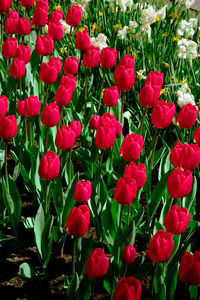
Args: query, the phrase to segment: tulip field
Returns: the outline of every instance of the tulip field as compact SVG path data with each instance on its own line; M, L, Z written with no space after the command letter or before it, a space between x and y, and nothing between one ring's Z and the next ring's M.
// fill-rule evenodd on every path
M165 299L198 300L200 296L200 74L200 15L195 6L195 0L145 0L0 0L0 15L1 21L0 50L0 291L8 300L59 299L79 300L110 299L116 300Z

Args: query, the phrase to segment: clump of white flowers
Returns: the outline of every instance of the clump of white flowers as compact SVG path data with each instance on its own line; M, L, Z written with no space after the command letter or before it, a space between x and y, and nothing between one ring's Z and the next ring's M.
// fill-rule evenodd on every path
M190 18L188 22L186 20L182 20L179 25L178 27L178 31L177 32L179 36L184 36L186 38L190 38L192 39L196 29L197 29L197 19L193 18Z
M148 8L144 9L142 9L141 14L141 21L142 25L148 25L146 24L150 25L154 23L155 21L156 23L157 14L155 10L152 6L148 6Z
M133 0L113 0L115 1L111 0L107 0L107 2L112 2L116 1L116 5L118 5L121 9L124 13L127 9L127 8L131 9L133 5Z
M65 22L62 18L59 22L63 25L64 34L70 34L71 25L70 27L66 22L66 20ZM73 32L73 28L72 26L72 30Z
M182 39L178 41L178 48L177 53L179 58L184 59L188 59L190 62L197 57L197 43L193 41L185 39Z
M84 9L90 4L88 3L92 0L71 0L71 4L74 5L80 6Z
M195 2L195 0L179 0L179 4L185 6L188 10Z
M181 88L176 92L178 99L178 101L177 102L180 107L182 107L187 104L190 103L193 105L197 105L195 103L194 97L191 92L191 91L186 83L182 84Z
M96 38L94 37L91 38L91 45L96 46L94 47L99 47L101 51L104 48L108 47L107 40L107 36L101 33L100 32Z

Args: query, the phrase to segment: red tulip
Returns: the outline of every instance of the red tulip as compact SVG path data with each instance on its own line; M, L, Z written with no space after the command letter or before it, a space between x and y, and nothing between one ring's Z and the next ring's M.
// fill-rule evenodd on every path
M15 58L12 63L10 67L10 72L11 76L13 76L15 78L20 78L24 76L25 74L25 62L23 60L16 58Z
M30 20L26 18L19 18L17 25L17 32L19 35L24 36L29 34L31 30L31 27Z
M168 261L172 253L174 245L174 242L172 238L172 234L170 233L168 233L162 230L158 230L154 236L151 239L148 247L148 251L147 252L150 259L155 263L159 263L163 262Z
M113 296L113 300L120 300L124 299L125 300L140 300L141 298L142 289L141 282L137 279L134 277L130 277L126 278L122 277L117 283Z
M184 105L179 112L177 118L177 123L181 128L188 129L192 127L196 122L197 118L198 110L195 105L193 105L189 103L189 104Z
M61 84L58 88L58 89L55 96L55 102L58 104L62 106L66 106L71 101L72 95L72 88L70 87L66 88L62 85Z
M53 127L57 125L59 121L60 117L59 108L56 104L57 103L53 102L49 104L46 104L42 112L41 116L41 120L42 124L46 126L47 127Z
M179 277L182 281L191 285L199 285L200 283L200 251L195 251L193 255L188 252L185 252L182 257L180 264L179 273Z
M148 75L145 81L145 84L150 83L151 83L151 84L153 87L154 89L155 87L161 89L162 85L163 85L164 73L160 73L156 71L151 71Z
M75 48L83 52L87 51L89 49L90 45L90 37L87 31L85 30L81 31L78 31L77 36L76 34L75 44Z
M167 231L173 234L177 235L181 234L185 231L187 227L191 216L186 207L182 207L182 208L176 205L173 205L168 212L165 217L164 221L164 225Z
M16 54L18 45L17 43L17 39L15 38L8 37L4 42L2 46L2 55L7 58L9 59L10 58L14 58Z
M79 64L78 61L77 57L68 57L65 59L64 66L64 73L67 74L71 74L75 75L78 71Z
M28 112L26 102L26 100L19 101L18 99L17 104L17 113L23 117L28 117Z
M116 120L115 124L116 122L116 135L117 137L121 134L122 130L122 124L118 121Z
M180 166L184 169L193 171L191 170L193 170L199 165L200 161L200 148L198 145L194 144L189 144L191 145L185 144L184 144L181 155L181 164Z
M167 103L163 100L160 100L153 108L151 117L151 121L153 125L157 128L164 128L168 127L171 123L176 111L176 108L174 103Z
M158 101L160 94L160 89L159 87L155 88L152 87L151 83L148 83L144 85L144 86L141 90L139 94L139 103L144 107L152 107L158 103Z
M42 63L40 70L40 80L48 84L54 84L57 79L57 74L58 76L57 70L55 66L51 66L47 63Z
M116 67L113 75L115 83L120 91L127 91L131 89L132 89L133 86L135 81L135 77L134 64L135 64L134 60L134 56L125 55L120 61Z
M30 60L31 58L31 51L28 45L20 45L17 50L16 54L16 58L17 58L24 61L26 65Z
M100 116L98 115L93 115L91 119L90 120L89 124L90 128L96 130L98 128L100 120Z
M87 180L88 181L78 181L75 187L74 194L74 199L80 203L85 203L90 199L92 192L92 187L91 182Z
M100 60L100 49L98 47L94 47L93 44L85 53L83 57L83 65L87 68L93 68L97 67L98 64Z
M18 99L17 104L17 113L22 116L25 117L34 117L38 115L40 111L40 102L37 96L30 96L30 97L24 100L20 101Z
M34 0L20 0L20 2L22 6L22 7L29 8L33 6L34 2Z
M117 52L115 48L112 49L108 47L104 48L103 48L101 52L100 61L100 66L104 69L108 69L112 68L115 64L117 59Z
M184 171L183 171L179 168L175 168L170 174L167 181L167 187L169 195L174 198L181 198L186 196L190 193L192 186L193 179L191 171L188 170Z
M195 131L193 137L193 141L199 145L200 145L200 126L198 126Z
M4 116L1 118L0 119L0 137L5 140L9 140L13 138L16 135L17 131L17 124L16 119L14 115L7 115L9 116Z
M9 12L11 5L13 0L1 0L0 3L0 14L4 14L8 12Z
M63 37L64 33L63 26L59 21L56 22L50 22L48 28L48 34L53 37L51 38L55 41L61 41Z
M63 19L63 11L57 10L56 10L52 12L49 18L49 23L53 22L57 23L55 22L58 22Z
M125 168L125 177L130 177L136 180L137 186L138 190L139 189L144 186L144 185L146 181L146 168L144 164L142 163L141 163L137 165L133 162L131 162L130 165L126 165Z
M62 68L62 62L60 58L58 57L50 57L49 60L48 64L51 66L55 67L56 69L58 74L61 72Z
M95 249L94 249L88 258L85 267L85 272L88 277L94 279L104 277L107 272L109 265L109 261L104 252L101 248L97 248Z
M80 121L72 120L69 125L69 127L71 127L75 134L75 138L78 138L80 136L81 132L81 123Z
M114 193L114 198L119 204L124 205L130 205L134 200L136 196L137 190L137 184L134 178L128 177L122 178L122 177L118 180Z
M82 7L73 5L69 7L66 18L66 23L71 26L74 27L78 26L81 21L82 17Z
M66 77L64 74L61 78L60 85L62 85L66 88L68 89L70 86L72 89L72 93L73 93L76 87L76 77L71 74L67 74Z
M78 207L74 207L71 211L67 219L66 225L66 229L68 233L76 237L80 237L84 236L84 235L88 229L90 222L90 211L87 205L81 205Z
M123 250L121 254L121 259L124 264L127 265L134 263L136 256L136 249L131 245L127 245Z
M48 17L48 11L46 11L46 10L39 7L35 7L37 8L34 10L32 21L32 24L37 27L44 27L46 25Z
M170 153L170 160L171 164L175 165L173 166L179 166L179 168L182 164L182 155L184 146L185 145L180 142L178 142L172 149Z
M119 95L118 90L116 86L111 86L110 88L106 88L104 92L103 99L103 104L109 107L113 107L113 106L117 105L119 97Z
M95 138L95 143L98 148L103 149L107 149L111 148L114 144L116 135L116 129L114 125L106 123L105 126L100 125L97 129L96 135Z
M6 115L8 111L8 101L6 96L1 96L0 94L0 118Z
M52 180L56 178L57 178L58 175L60 170L60 161L57 154L51 151L51 150L47 152L46 152L44 156L41 159L38 172L40 177L45 180Z
M139 157L141 153L143 145L143 137L140 135L135 134L137 133L133 133L131 134L127 134L124 139L122 143L120 151L120 155L127 161L136 161Z
M11 11L10 10L7 16L7 18L4 25L5 32L8 34L16 34L17 32L17 25L19 18L18 12L15 10Z
M53 40L51 36L47 35L41 36L39 35L37 38L35 46L35 50L37 54L42 56L46 56L50 55L53 49Z
M61 125L63 126L59 129L58 130L56 136L55 144L57 148L62 150L65 151L72 149L74 145L75 141L75 134L71 127L65 126L67 125Z

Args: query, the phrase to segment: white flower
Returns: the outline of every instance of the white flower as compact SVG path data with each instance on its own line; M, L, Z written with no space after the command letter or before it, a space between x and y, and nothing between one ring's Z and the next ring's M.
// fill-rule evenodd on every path
M198 54L197 53L197 43L194 43L196 42L189 40L183 39L178 42L178 48L177 53L179 58L186 59L187 57L190 61L191 63L191 60L196 58Z
M127 7L132 8L133 2L133 0L117 0L117 4L119 5L123 12L125 12L127 8Z
M133 21L129 21L129 25L127 29L127 32L130 33L135 33L136 29L138 26L137 22Z
M44 30L45 34L48 34L48 25L47 24L44 26Z
M196 29L197 27L198 22L196 18L190 18L189 21L189 23L191 23L193 28Z
M193 26L195 26L195 24L194 20L196 21L196 19L194 19L190 22L190 21L188 22L184 20L181 21L179 25L178 30L177 32L179 36L184 36L186 38L193 38L194 32Z
M121 30L118 31L118 34L117 34L120 40L124 40L125 39L128 28L128 26L124 26Z
M157 16L159 16L160 20L164 20L166 17L166 10L167 6L166 5L163 7L158 11L157 12Z
M148 24L150 25L154 23L155 21L156 23L156 19L157 15L155 10L152 6L148 6L148 8L147 9L143 9L141 12L141 23L144 25Z
M180 89L176 92L178 98L178 102L177 102L180 107L181 107L189 103L192 103L190 104L195 105L194 97L191 92L191 91L188 86L187 84L183 84Z
M101 51L104 48L108 47L107 40L107 36L103 35L105 34L100 33L96 38L94 37L93 37L89 40L91 41L91 45L92 45L96 47L99 47Z
M62 19L61 18L60 22L63 26L64 34L69 34L70 32L71 26L70 26ZM72 30L73 32L73 27Z
M182 5L184 5L188 10L195 2L195 0L179 0L179 4Z

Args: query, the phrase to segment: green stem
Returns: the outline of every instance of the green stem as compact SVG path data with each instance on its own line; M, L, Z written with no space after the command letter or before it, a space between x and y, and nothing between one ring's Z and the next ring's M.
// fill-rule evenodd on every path
M1 14L1 46L3 43L3 14Z
M70 49L70 45L72 32L72 25L70 28L69 39L68 43L67 56L69 56Z
M125 92L122 92L122 99L121 112L121 122L123 126L123 120L124 106L124 98Z
M49 86L47 85L46 93L45 100L45 106L47 104L48 96L48 90Z
M99 112L101 104L102 93L104 85L105 78L105 74L106 70L104 68L103 73L103 75L101 87L100 94L100 98L98 106L98 112Z
M48 204L48 191L49 183L47 179L46 182L45 195L45 208L47 214Z
M87 91L88 79L89 73L89 69L87 69L87 71L85 79L85 100L87 100ZM86 102L85 105L86 107Z
M28 133L27 122L27 118L25 117L24 121L25 119L25 132L26 142L28 138Z
M120 219L120 227L122 230L122 225L123 213L124 207L125 206L121 205Z
M48 139L49 129L47 126L46 131L45 144L45 154L48 148Z
M92 291L92 300L94 300L95 289L95 285L96 279L93 280Z
M63 112L64 106L61 106L60 111L60 117L58 127L58 129L61 127L63 118Z
M142 133L143 125L146 118L147 113L148 109L146 106L143 112L142 120L141 121L140 130L139 134L141 135Z
M32 147L32 141L33 143L32 136L32 122L30 117L30 143Z
M129 225L130 218L131 204L128 206L128 215L127 224Z
M69 179L71 183L71 161L72 151L72 147L69 152Z
M126 278L127 269L127 265L126 265L124 273L124 278Z
M103 159L103 149L101 149L101 151L99 163L99 170L101 168Z
M153 165L155 153L156 146L158 138L159 129L157 127L156 132L156 133L154 141L152 153L151 164L151 170L153 170Z
M8 142L9 141L5 140L5 173L6 183L8 186L8 172L7 163L8 149Z
M76 273L75 272L75 261L76 247L76 239L74 236L73 241L73 245L72 260L72 274Z

